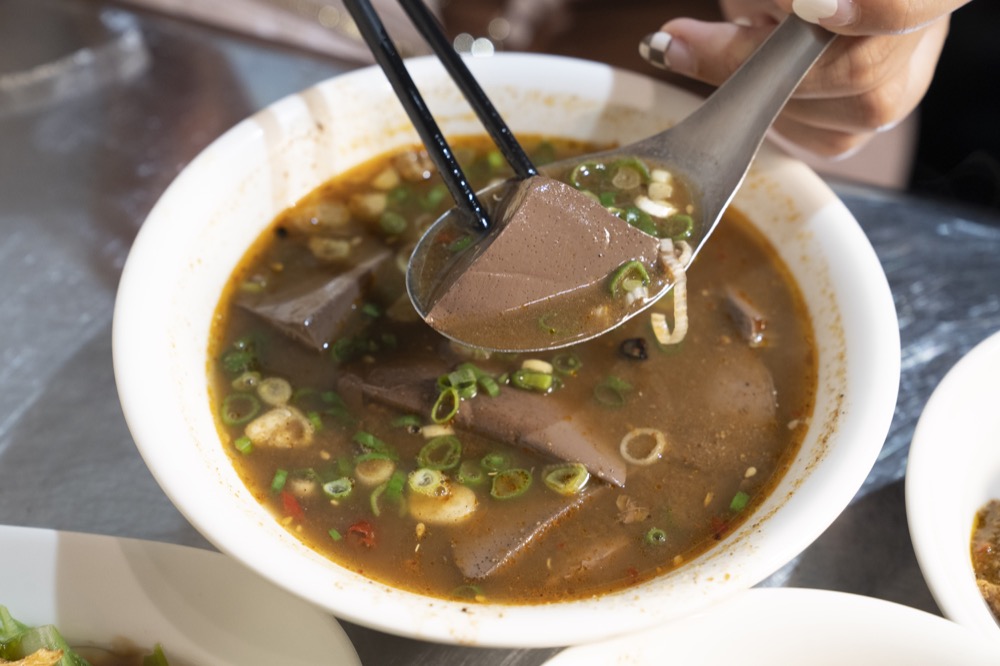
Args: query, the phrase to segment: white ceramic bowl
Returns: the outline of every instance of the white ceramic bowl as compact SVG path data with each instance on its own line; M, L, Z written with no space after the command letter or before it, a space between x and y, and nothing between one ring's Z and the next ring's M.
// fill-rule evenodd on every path
M134 647L147 652L158 642L173 666L272 666L310 666L320 663L361 666L348 636L334 620L318 608L291 595L218 553L170 544L44 529L0 525L0 571L4 572L0 602L18 620L30 626L53 624L72 646L109 648ZM279 627L284 640L274 641L275 627Z
M207 394L206 357L210 324L222 287L247 247L281 210L336 174L375 155L418 140L380 71L368 69L338 77L274 104L223 135L185 169L151 212L130 253L118 294L113 335L116 378L125 416L143 457L165 492L197 529L220 548L269 579L350 621L419 639L491 646L550 646L593 641L646 627L686 614L759 582L799 553L835 519L864 481L884 440L894 408L899 376L899 339L894 307L885 277L869 243L852 216L821 180L804 165L765 148L737 199L737 205L773 240L805 293L820 349L818 402L800 455L772 496L745 525L710 552L674 572L640 586L596 599L529 607L463 604L423 597L377 584L327 561L298 542L256 503L234 472L219 442ZM624 143L653 133L685 116L699 101L692 96L649 79L593 63L538 55L504 55L469 61L479 80L515 131ZM449 134L482 133L481 127L439 64L430 58L407 63L442 128Z
M612 640L569 648L547 662L544 666L606 666L613 663L634 666L661 666L668 663L689 666L842 666L846 664L904 664L908 666L940 666L948 664L967 666L996 666L999 657L995 644L975 631L930 613L879 599L833 591L789 588L755 588L734 596L704 612Z
M975 513L991 499L1000 499L1000 335L999 331L979 344L953 367L934 391L918 422L910 448L905 483L906 510L911 537L920 568L936 601L944 615L957 622L982 631L1000 643L1000 628L990 613L976 585L971 561L970 544Z

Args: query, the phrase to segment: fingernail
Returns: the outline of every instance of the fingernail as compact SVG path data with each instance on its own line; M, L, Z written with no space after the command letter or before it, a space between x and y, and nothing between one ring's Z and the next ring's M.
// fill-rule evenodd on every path
M640 41L639 50L641 56L652 65L661 69L668 69L680 73L685 73L691 71L691 54L686 44L674 38L671 34L664 32L658 32L646 36Z
M639 45L639 52L641 57L655 67L662 69L668 69L670 65L666 53L673 39L669 33L663 32L657 32L644 36Z
M837 27L846 25L853 20L855 13L855 8L853 0L793 0L792 9L796 15L809 22L830 27Z

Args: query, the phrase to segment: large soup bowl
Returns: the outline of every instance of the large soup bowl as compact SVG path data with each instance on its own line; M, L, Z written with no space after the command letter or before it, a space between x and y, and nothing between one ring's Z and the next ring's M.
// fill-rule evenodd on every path
M209 400L207 374L210 327L224 285L246 250L277 214L328 179L378 154L419 141L383 75L377 69L364 69L338 77L276 103L233 128L192 161L163 195L140 231L124 269L115 312L113 338L116 378L126 419L143 458L170 500L213 545L277 584L351 622L418 639L485 646L549 646L575 644L623 634L696 611L761 581L799 554L836 518L858 490L875 460L892 418L899 378L899 336L893 303L881 266L857 222L824 183L804 165L765 146L735 203L771 240L803 291L819 347L819 396L800 452L774 492L738 530L681 568L637 586L595 598L543 605L468 604L421 596L370 580L321 557L280 526L245 488L222 447ZM594 63L538 55L503 55L469 61L472 69L515 132L624 143L664 129L694 109L699 99L659 82ZM444 132L455 135L481 134L483 129L437 61L417 58L407 64Z

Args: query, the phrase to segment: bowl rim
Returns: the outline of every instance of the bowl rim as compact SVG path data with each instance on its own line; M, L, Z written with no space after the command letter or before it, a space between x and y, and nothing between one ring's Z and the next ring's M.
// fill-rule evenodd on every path
M910 444L904 483L905 505L909 532L919 567L935 601L945 617L1000 640L1000 625L993 617L976 584L971 559L971 539L975 513L991 498L1000 499L1000 454L984 455L983 451L996 451L1000 435L1000 416L996 412L995 397L1000 394L1000 330L983 339L953 365L934 389L919 418ZM982 465L983 459L996 461L994 465ZM978 471L970 475L970 467Z
M192 239L175 234L177 207L205 193L204 182L223 155L261 141L267 127L282 119L307 113L315 97L355 88L392 95L379 70L370 67L337 76L273 104L223 134L185 168L153 208L138 235L124 267L115 306L112 336L115 376L126 421L149 470L176 507L214 545L272 581L350 621L392 633L438 642L517 647L539 647L588 642L639 629L671 617L670 605L644 603L653 586L647 584L600 598L538 606L487 605L471 609L460 603L424 597L372 582L340 581L346 570L331 573L326 581L343 593L366 590L365 604L351 608L306 584L298 572L274 571L270 563L288 558L288 539L258 540L251 553L239 535L230 533L229 521L248 518L229 506L231 492L211 474L225 470L191 469L182 449L167 450L154 421L149 395L162 390L147 377L175 371L135 342L166 341L155 328L171 324L150 305L149 269L167 256L187 257ZM773 498L726 543L775 532L782 544L753 542L754 557L750 563L734 563L727 547L713 550L714 570L684 572L681 583L691 588L690 607L703 607L766 578L811 543L832 522L857 492L875 461L891 421L899 379L899 331L889 286L875 253L857 222L826 185L806 166L765 145L757 159L757 170L791 179L800 188L818 193L821 202L800 221L819 244L852 254L851 271L830 267L852 295L851 303L841 303L828 293L826 306L862 315L868 325L855 332L857 317L844 315L851 352L850 392L858 391L867 398L828 406L840 415L841 431L824 434L840 445L828 445L812 460L802 463L809 468L802 481L779 486ZM500 54L468 63L489 91L489 84L512 85L512 72L531 77L550 95L573 90L583 82L634 89L651 96L669 94L682 107L692 108L698 98L659 81L597 63L558 56L526 54ZM411 74L419 84L438 85L446 76L434 57L407 60ZM292 557L297 564L312 573L332 570L326 559L296 551ZM795 516L777 509L825 499L824 511ZM162 276L156 293L169 294L174 287ZM562 621L545 626L555 606ZM205 493L220 505L204 511ZM209 487L197 487L195 498L187 487L201 480Z

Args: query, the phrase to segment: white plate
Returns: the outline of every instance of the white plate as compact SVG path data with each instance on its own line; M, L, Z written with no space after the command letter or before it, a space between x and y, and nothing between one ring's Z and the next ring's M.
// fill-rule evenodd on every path
M933 393L918 422L910 448L905 483L907 515L911 537L919 565L934 597L945 616L986 633L1000 644L1000 629L991 615L976 586L971 563L970 546L972 526L976 511L990 499L1000 499L1000 335L999 331L979 344L951 369Z
M805 589L768 589L752 589L703 613L608 642L570 648L547 662L545 666L610 666L616 664L644 665L683 664L687 666L835 666L873 664L905 664L909 666L940 666L947 663L974 666L1000 663L1000 653L991 643L972 630L921 610L877 599L844 593Z
M329 664L360 666L360 661L344 631L333 618L285 592L220 554L175 545L33 528L0 526L0 601L16 619L31 625L54 624L72 645L110 645L123 639L144 649L160 643L172 664L196 666L274 666Z

